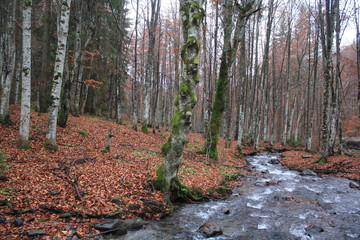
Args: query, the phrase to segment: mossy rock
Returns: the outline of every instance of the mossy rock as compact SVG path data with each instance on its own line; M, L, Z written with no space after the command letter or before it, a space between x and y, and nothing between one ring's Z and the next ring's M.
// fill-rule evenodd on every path
M229 188L225 186L217 186L210 188L208 191L210 195L213 195L215 193L219 194L221 197L225 197L232 193L232 190Z

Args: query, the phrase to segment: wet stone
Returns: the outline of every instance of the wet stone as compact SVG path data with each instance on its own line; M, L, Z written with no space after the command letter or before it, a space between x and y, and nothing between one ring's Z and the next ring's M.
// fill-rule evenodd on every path
M103 232L110 233L114 234L119 236L124 235L127 233L127 226L124 221L122 221L119 219L107 219L95 225L94 228Z
M313 171L306 169L308 170L305 170L299 173L301 174L298 175L305 176L317 176L317 174Z
M279 184L279 181L267 181L265 182L266 186L276 185Z
M215 222L209 222L205 223L199 227L198 232L202 233L206 238L208 238L220 235L223 233L222 230L219 225Z
M272 159L268 162L271 164L279 164L280 163L278 159Z
M223 209L222 207L222 212L227 215L231 214L230 213L230 209L228 207L224 207Z
M350 182L349 185L350 188L356 189L360 189L360 188L359 184L352 182Z
M324 229L320 227L313 225L311 226L310 226L306 228L305 229L307 235L310 236L315 235L313 234L318 234L324 232Z
M124 220L122 224L123 227L128 230L137 230L142 228L145 223L142 219L126 219L128 220Z
M95 225L94 228L100 231L112 231L110 230L116 231L119 226L121 225L121 221L118 219L107 219Z
M47 232L43 230L39 229L30 229L28 233L28 236L31 237L39 236L43 235L47 235Z

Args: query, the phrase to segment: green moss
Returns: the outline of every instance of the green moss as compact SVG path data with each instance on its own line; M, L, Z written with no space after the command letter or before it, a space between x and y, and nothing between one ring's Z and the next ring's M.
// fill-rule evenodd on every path
M324 156L323 155L320 159L312 163L323 165L326 163L327 163L327 158Z
M171 147L171 143L172 139L171 141L171 135L167 142L164 142L161 147L161 151L164 156L167 154Z
M180 85L180 93L184 95L189 93L191 89L190 89L189 85L186 81L182 81Z
M179 106L179 97L178 95L175 99L174 104L176 107Z
M88 137L89 134L87 134L89 133L84 130L79 130L78 133L83 136L86 137Z
M189 3L191 7L196 8L200 8L199 3L195 1L193 1Z
M6 172L8 169L8 164L5 162L8 157L7 156L4 152L0 151L0 177L4 177L6 173Z
M177 131L179 126L180 126L182 118L182 115L180 111L178 110L177 109L174 113L173 117L172 118L171 124L172 128L173 131Z
M164 193L167 189L167 188L164 176L164 166L163 164L158 168L157 173L157 178L153 183L154 186L156 190L158 190Z
M143 133L148 134L148 128L147 124L142 124L142 125L141 129Z
M10 115L8 114L4 115L6 116L0 115L0 122L10 125L12 125L12 120L11 122Z
M58 150L58 146L55 144L50 143L46 142L44 145L44 147L45 149L53 151L57 151Z
M23 209L25 210L21 210L20 213L21 214L31 213L34 212L32 209Z
M218 194L223 197L228 196L230 193L231 195L232 190L229 188L225 186L217 186L210 188L208 191L210 195L212 195L216 192Z
M27 142L29 141L20 141L18 147L19 149L23 150L27 150L32 148L32 146Z
M186 41L186 46L188 46L188 47L193 45L197 43L196 38L194 37L188 37Z

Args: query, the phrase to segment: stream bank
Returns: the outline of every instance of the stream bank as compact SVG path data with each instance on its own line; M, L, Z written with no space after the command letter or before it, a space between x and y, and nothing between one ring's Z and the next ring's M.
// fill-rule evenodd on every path
M340 240L360 239L360 211L359 190L350 187L351 181L347 179L334 177L325 177L321 178L309 172L302 173L285 169L277 160L279 154L266 154L248 157L248 161L254 166L256 174L245 179L242 186L234 189L232 195L226 200L186 205L177 210L174 214L160 221L150 221L139 231L130 231L124 236L109 236L108 239L121 239L125 240L140 239L154 240L159 239L248 239L268 240L295 239L308 240L312 239L321 240L335 239ZM197 230L203 223L216 222L222 230L222 234L214 237L207 238Z

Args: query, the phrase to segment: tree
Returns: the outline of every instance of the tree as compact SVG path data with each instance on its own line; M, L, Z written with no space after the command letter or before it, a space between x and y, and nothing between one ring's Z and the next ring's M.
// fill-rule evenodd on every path
M137 131L137 127L139 114L138 107L138 88L137 79L138 73L137 75L138 68L137 59L138 39L138 29L139 9L139 0L137 0L136 3L136 8L135 27L135 34L134 53L134 76L132 84L132 128Z
M321 32L320 36L323 54L323 67L324 89L323 104L322 123L321 130L322 134L321 147L321 154L322 156L318 163L325 163L327 159L333 152L333 147L330 140L331 135L332 135L330 127L331 127L330 114L331 116L330 110L331 90L333 83L334 79L333 74L333 62L332 58L333 48L334 33L335 27L335 16L338 11L339 5L339 0L326 1L325 6L325 21L321 9L322 1L320 0L319 15L320 32Z
M70 8L71 4L71 0L62 0L61 4L60 19L58 23L57 29L58 35L56 56L55 63L53 81L53 85L51 93L51 105L48 112L48 126L46 136L45 144L45 148L52 150L57 150L56 135L57 131L56 130L58 116L60 97L63 78L66 52L67 41L69 25Z
M197 102L197 98L195 94L195 88L199 81L198 72L199 74L199 64L200 36L200 26L205 13L202 7L203 0L180 0L180 8L183 30L183 46L181 54L182 58L183 70L182 79L178 95L174 103L175 107L175 111L171 121L172 131L170 136L167 142L163 144L162 149L165 156L162 166L158 170L158 175L156 185L164 194L164 198L165 202L169 203L180 198L184 198L189 197L189 189L181 184L177 176L178 171L182 160L182 155L184 147L187 141L191 125L191 119L193 110Z
M9 2L8 6L13 6L10 12L10 8L6 9L6 15L7 17L4 24L7 26L1 40L2 44L1 49L2 47L3 57L4 64L1 70L2 70L1 78L2 92L0 108L0 122L11 123L9 111L9 102L10 98L11 86L14 74L15 66L16 55L15 32L15 23L16 9L17 1L13 1L12 0L12 5L10 3L11 1L7 1Z
M41 62L40 73L37 86L38 96L38 103L39 109L36 110L43 113L48 111L48 102L46 101L48 96L47 91L48 82L49 76L49 57L50 39L51 31L50 33L51 13L51 0L45 0L44 15L43 28L41 56Z
M223 113L225 109L226 92L229 81L229 71L234 61L240 40L240 34L242 29L245 25L248 17L258 10L255 0L242 0L241 5L236 1L226 1L225 6L224 29L224 36L219 76L216 85L215 99L212 108L212 112L210 124L204 149L204 152L209 155L210 158L217 159L217 147L220 127L221 125ZM236 23L232 24L235 19ZM237 12L235 16L235 8Z
M360 122L360 25L359 23L360 19L359 12L359 8L358 1L356 0L354 0L354 10L356 29L356 40L355 38L356 43L356 47L357 65L357 71L358 89L357 99L358 101L358 118Z
M155 53L154 51L156 36L156 25L157 27L160 11L160 0L150 0L151 6L150 20L147 21L148 35L149 39L147 57L147 61L145 71L145 81L143 93L143 110L142 127L142 131L146 133L148 132L148 128L150 116L150 102L151 98L150 94L151 86L151 81L154 75L154 57Z
M23 0L23 37L22 44L23 42L22 53L23 57L22 70L22 89L21 94L21 110L19 140L19 148L29 148L30 146L28 141L29 139L30 115L31 103L31 18L32 4L32 0Z

